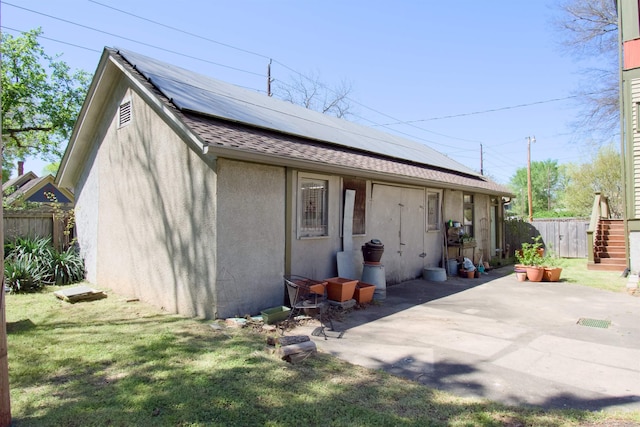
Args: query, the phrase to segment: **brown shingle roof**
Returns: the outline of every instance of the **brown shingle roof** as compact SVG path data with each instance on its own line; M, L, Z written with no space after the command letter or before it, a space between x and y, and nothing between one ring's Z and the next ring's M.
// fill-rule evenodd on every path
M369 153L350 150L343 147L277 133L212 118L186 113L178 113L184 122L204 143L213 148L217 147L251 152L293 160L313 162L319 166L335 166L353 170L353 174L359 172L364 175L371 173L384 174L392 177L425 181L425 185L438 183L445 187L469 187L501 195L511 194L507 188L492 181L454 172L373 155Z

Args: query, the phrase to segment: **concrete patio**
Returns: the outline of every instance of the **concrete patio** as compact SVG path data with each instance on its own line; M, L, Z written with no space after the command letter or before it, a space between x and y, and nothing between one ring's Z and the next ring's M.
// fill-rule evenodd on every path
M594 410L640 410L640 299L624 293L615 293L562 282L517 282L512 267L502 267L476 279L448 278L446 282L415 280L388 287L385 301L350 312L334 324L336 330L345 332L339 340L334 332L328 332L329 338L311 336L320 351L332 354L351 363L400 375L429 386L459 395L490 399L510 405L530 405L548 408L570 408ZM288 333L312 335L315 325L308 324ZM577 324L580 319L594 319L594 325ZM609 327L601 327L599 321L610 321Z

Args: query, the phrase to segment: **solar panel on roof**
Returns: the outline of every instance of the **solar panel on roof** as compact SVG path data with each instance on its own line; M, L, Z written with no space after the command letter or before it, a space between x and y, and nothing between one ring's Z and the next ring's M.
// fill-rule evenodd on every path
M180 109L199 113L274 130L293 135L310 138L360 150L476 176L481 176L471 169L423 144L365 126L314 111L221 81L130 51L118 49L119 53Z

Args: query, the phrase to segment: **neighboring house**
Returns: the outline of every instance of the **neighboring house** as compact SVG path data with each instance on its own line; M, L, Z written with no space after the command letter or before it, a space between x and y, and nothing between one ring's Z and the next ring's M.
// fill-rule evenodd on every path
M48 204L55 202L62 204L65 208L73 206L74 197L72 193L66 189L56 186L53 175L49 175L42 177L38 177L32 171L14 178L9 180L3 184L3 194L5 197L5 205L10 206L17 206L26 203L44 203ZM53 195L55 199L51 199L48 194Z
M625 205L624 216L628 266L637 281L637 275L640 271L640 13L638 1L618 0L617 4L619 21L619 35L622 46L622 67L621 104L620 108L622 144L621 151L623 159L623 170Z
M382 258L388 285L421 276L424 266L441 266L445 257L458 255L458 247L445 254L445 221L458 221L477 242L473 250L461 250L460 255L486 260L503 249L502 197L510 191L449 158L424 145L243 89L129 51L105 49L58 173L57 183L75 189L77 237L90 282L138 297L172 312L211 318L258 313L261 309L282 305L284 298L283 274L295 274L320 279L337 276L336 253L343 249L341 232L345 189L356 190L353 217L354 264L362 271L361 245L372 239L381 239L386 249Z
M62 249L66 247L73 236L73 230L66 230L69 219L68 213L63 214L63 211L72 211L74 202L74 194L67 189L60 187L54 182L54 178L51 174L40 178L34 172L27 172L5 182L2 187L5 206L3 220L5 242L13 240L18 237L50 237L55 248ZM57 202L56 206L51 202ZM53 195L53 200L49 197Z
M33 172L30 171L26 173L20 173L15 177L8 180L2 184L3 196L6 196L11 193L15 191L29 182L39 177Z

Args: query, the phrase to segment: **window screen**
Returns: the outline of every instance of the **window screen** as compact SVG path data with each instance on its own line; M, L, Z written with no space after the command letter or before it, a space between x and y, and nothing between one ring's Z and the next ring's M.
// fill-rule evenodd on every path
M328 194L328 181L315 179L300 178L300 200L299 209L300 237L323 236L327 235L327 228L328 217L327 212Z

